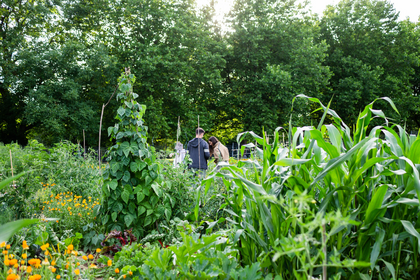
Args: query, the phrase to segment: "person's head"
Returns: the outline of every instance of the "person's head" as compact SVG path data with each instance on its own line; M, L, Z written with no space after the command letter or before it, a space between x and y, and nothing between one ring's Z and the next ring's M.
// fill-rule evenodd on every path
M210 146L213 146L217 144L218 141L219 143L219 141L216 137L212 136L208 139L208 141Z
M197 128L196 131L196 137L198 138L202 138L205 132L202 128Z

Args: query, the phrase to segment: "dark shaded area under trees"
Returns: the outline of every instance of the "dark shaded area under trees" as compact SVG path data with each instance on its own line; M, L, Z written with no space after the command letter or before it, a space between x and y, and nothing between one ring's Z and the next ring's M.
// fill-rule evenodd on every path
M129 67L137 77L135 91L139 94L138 102L147 105L145 120L149 128L149 141L162 144L175 139L178 115L181 119L181 142L191 137L200 114L200 126L225 142L234 138L238 132L246 130L273 130L278 126L287 126L293 97L299 94L317 97L326 103L332 98L335 108L346 123L354 122L359 111L376 97L387 96L394 101L402 115L397 115L383 103L385 114L414 132L420 128L420 66L420 22L397 21L398 14L389 2L364 0L352 1L345 0L327 8L323 15L317 17L306 12L292 0L277 1L263 0L236 0L232 11L227 15L231 28L224 33L211 5L196 12L194 0L146 0L140 1L124 0L119 2L104 0L97 1L79 0L69 2L60 0L25 1L21 0L4 0L0 6L0 142L26 144L29 139L36 139L48 145L61 140L82 141L85 129L87 146L97 146L99 123L102 105L107 102L117 85L117 78L123 67ZM310 114L311 108L303 99L294 105L294 123L299 126L318 122L319 114ZM113 125L117 103L115 97L105 109L102 135L106 134L107 127ZM108 140L103 140L102 145L109 145Z

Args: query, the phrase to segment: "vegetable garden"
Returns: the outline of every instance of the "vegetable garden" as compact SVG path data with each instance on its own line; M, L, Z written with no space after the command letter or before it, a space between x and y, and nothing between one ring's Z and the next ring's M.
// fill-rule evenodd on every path
M176 168L146 143L147 129L142 120L147 108L137 102L132 87L135 76L126 72L120 78L116 124L107 130L113 144L104 157L107 161L99 166L94 152L85 154L79 145L62 142L47 150L42 144L33 141L23 148L15 144L0 146L0 205L1 279L414 279L420 275L419 261L420 243L419 197L420 137L408 134L403 127L391 123L381 110L374 109L377 102L385 103L399 113L391 99L385 97L374 101L364 108L354 124L345 124L335 111L315 98L300 95L294 98L317 105L323 117L317 126L294 127L291 120L288 127L276 129L272 140L267 141L265 133L245 132L238 135L238 143L247 138L249 144L241 147L253 150L249 161L233 161L217 171L212 162L206 178L200 178L187 169L185 163ZM280 140L282 132L288 135L288 147Z

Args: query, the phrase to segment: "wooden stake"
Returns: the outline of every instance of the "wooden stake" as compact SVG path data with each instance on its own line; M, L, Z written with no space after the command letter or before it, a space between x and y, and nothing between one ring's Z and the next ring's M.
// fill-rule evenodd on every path
M10 157L11 168L12 178L14 175L13 165L12 158L12 153L10 149L9 151ZM13 180L12 185L15 186L15 181L14 182Z
M10 154L10 160L11 166L12 178L14 175L13 164L12 159L12 155L11 150L9 150Z
M101 141L101 131L103 115L104 109L106 105L104 103L102 107L100 122L99 135L98 153L99 168L101 165L101 151L100 147Z
M85 159L86 155L85 140L85 131L83 128L83 145L84 151L83 156Z

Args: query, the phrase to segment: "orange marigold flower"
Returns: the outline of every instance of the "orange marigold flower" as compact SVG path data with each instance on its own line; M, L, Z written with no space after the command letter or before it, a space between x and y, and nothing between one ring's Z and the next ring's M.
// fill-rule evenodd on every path
M2 241L4 242L0 243L0 248L2 248L6 246L6 242Z
M13 265L17 264L18 260L17 262L17 259L12 259L9 261L9 265L13 266Z
M8 253L8 251L6 250L4 250L1 252L5 255L9 254Z
M7 280L16 280L20 278L18 275L14 274L9 274L6 279Z
M58 275L57 274L56 279L60 279L61 277L62 276Z
M28 247L26 240L23 240L22 248L25 250L29 249L29 245Z
M30 259L28 262L29 264L35 266L33 267L39 268L41 265L41 260L39 259Z
M41 248L43 251L47 250L48 246L49 248L49 243L42 245Z
M25 259L27 259L27 254L25 252L23 255L22 253L22 258Z
M92 254L89 254L88 257L89 259L93 259L94 258Z
M15 265L14 263L14 268L18 268L19 266L19 264L17 262Z
M108 260L107 263L108 266L112 266L112 260Z
M116 268L115 271L115 273L119 274L118 273L120 272L118 268Z
M100 253L101 251L100 247L99 249L98 247L96 250L97 253Z
M32 267L30 266L29 265L26 269L27 273L31 273L32 271Z
M26 264L25 263L24 259L23 261L22 259L20 263L22 264L20 265L22 265Z
M126 279L126 275L123 275L123 278Z
M78 275L80 274L80 270L79 269L75 269L74 272L77 276Z
M11 246L8 244L7 246L6 244L6 249L9 250Z
M56 265L56 261L54 260L52 260L51 264L52 266Z
M129 271L129 275L132 276L133 274L133 272L131 271Z
M81 257L86 261L88 258L85 256Z
M5 258L4 263L5 266L9 266L9 259L7 258Z
M51 270L54 274L56 272L56 268L55 267L51 267Z
M67 248L67 249L72 251L74 248L74 247L71 243Z
M14 270L10 269L7 271L7 274L11 274L13 271Z

